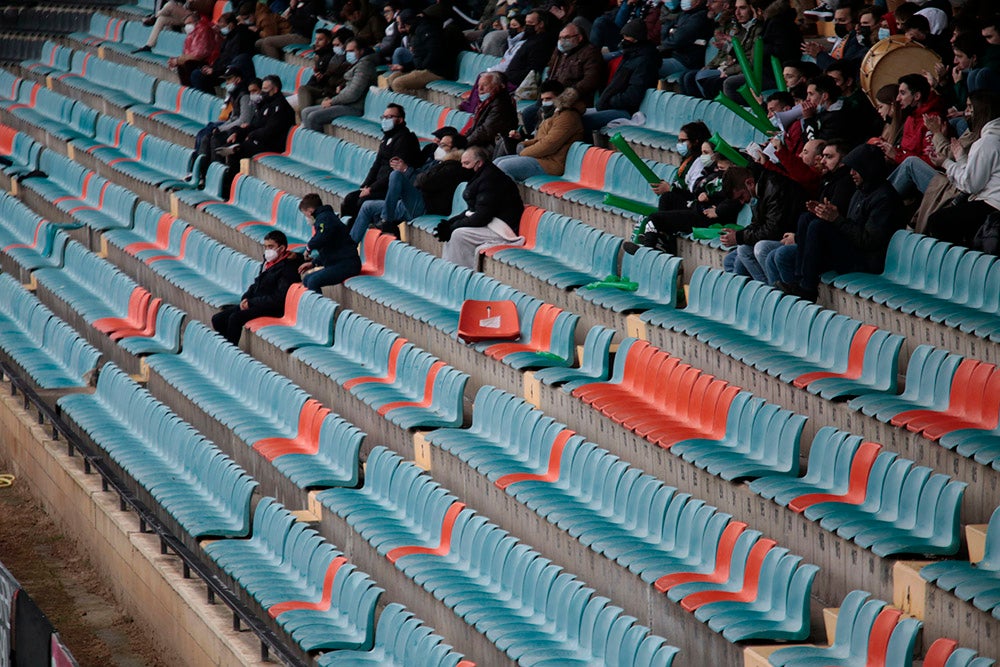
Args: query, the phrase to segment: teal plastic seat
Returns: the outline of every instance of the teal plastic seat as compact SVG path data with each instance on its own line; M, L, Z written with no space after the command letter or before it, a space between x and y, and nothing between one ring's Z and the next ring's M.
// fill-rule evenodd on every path
M770 663L776 667L804 667L808 665L829 665L864 664L867 654L869 637L876 618L886 605L884 601L870 599L867 592L856 590L849 593L844 599L838 613L833 643L830 647L808 646L797 646L779 649L769 656Z
M641 311L656 307L670 308L676 306L677 284L681 262L680 258L641 246L633 252L626 251L623 256L621 274L622 281L637 282L637 289L633 292L605 286L585 286L576 292L580 297L617 313Z

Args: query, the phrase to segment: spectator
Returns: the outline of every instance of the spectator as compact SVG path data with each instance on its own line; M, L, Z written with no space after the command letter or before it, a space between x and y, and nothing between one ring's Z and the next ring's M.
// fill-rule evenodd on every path
M897 100L904 120L900 143L896 146L883 141L879 144L888 160L900 165L908 156L916 156L928 162L931 144L923 117L928 114L941 116L939 109L940 103L939 98L933 93L926 78L919 74L908 74L899 78Z
M424 16L419 16L413 9L405 9L399 13L397 20L400 33L404 36L404 46L397 49L393 56L393 63L390 67L389 85L394 92L405 92L423 89L428 82L444 79L450 71L450 65L446 62L448 51L442 47L443 33L440 23L434 19Z
M690 70L698 70L704 65L706 44L714 29L713 21L709 16L704 0L682 0L680 13L677 19L667 32L658 49L659 54L663 59L659 67L659 77L664 78Z
M225 72L225 106L220 121L210 123L197 134L195 145L195 152L204 156L198 176L198 187L203 186L209 163L215 159L216 151L226 145L228 138L242 128L248 128L253 120L257 101L261 101L261 81L257 79L246 79L240 69L231 68Z
M222 158L228 158L231 166L227 180L226 189L237 171L240 161L254 156L262 152L281 152L285 147L288 133L295 124L295 113L282 93L280 78L275 75L267 75L261 82L261 100L257 103L254 115L249 125L235 128L226 140L226 147L219 150Z
M944 97L948 100L947 118L957 134L962 134L968 128L964 120L964 111L966 107L969 90L969 81L978 77L972 75L972 71L979 69L979 62L986 45L984 40L978 35L972 34L965 34L955 39L953 43L954 61L950 72L942 65L938 73L942 78L941 84L946 90Z
M766 153L761 152L756 156L759 164L765 169L776 171L789 178L801 187L810 196L814 195L819 188L822 177L822 154L827 144L826 140L818 139L812 139L805 142L798 154L790 151L778 137L774 137L770 141L776 163L772 161Z
M191 13L184 3L177 0L167 0L158 12L145 18L142 23L146 26L154 26L145 44L134 52L138 53L151 51L163 29L183 26L187 17Z
M800 47L802 40L795 11L790 5L789 0L751 0L750 4L758 20L763 22L761 37L763 43L765 63L770 62L771 57L777 57L781 63L799 60L801 56ZM744 101L739 89L747 82L742 73L726 77L723 86L723 92L729 98L743 105ZM762 80L764 90L774 88L774 77L770 68L765 67Z
M745 205L751 205L752 215L751 223L744 229L725 228L720 237L723 246L731 248L737 246L727 254L724 260L724 267L726 271L748 276L762 282L766 279L763 269L756 260L752 249L759 240L780 240L785 232L792 231L803 206L802 190L786 177L775 172L765 171L756 176L750 169L734 167L727 171L723 180L723 192L726 199L734 199Z
M486 70L487 71L507 72L506 71L512 59L524 44L526 39L525 26L525 16L517 14L510 17L507 22L508 26L506 32L501 34L506 34L506 48L500 57L500 61Z
M574 88L568 88L557 97L553 91L543 93L542 104L554 104L555 114L541 123L535 136L520 143L517 155L509 155L497 158L494 163L499 169L516 181L521 182L533 175L547 174L552 175L562 175L565 169L566 159L571 143L582 140L584 136L582 118L585 107Z
M524 207L517 184L490 162L489 153L482 147L472 146L464 152L461 160L462 166L474 173L463 194L467 207L466 211L449 219L443 219L435 230L435 237L445 244L441 255L445 260L476 270L479 249L498 244L522 245L525 238L518 236L519 223Z
M953 61L953 55L949 41L943 36L939 34L934 34L931 30L930 24L926 16L916 13L903 23L903 32L905 36L938 54L943 62L948 63Z
M618 48L622 30L630 21L637 20L642 23L649 9L642 0L618 0L617 7L600 16L594 21L590 34L590 42L597 48L602 50L606 49L611 50Z
M470 146L482 146L492 149L498 137L506 137L517 125L517 112L502 75L495 72L487 72L480 76L478 90L479 102L463 133Z
M610 81L598 100L595 111L588 110L584 117L585 130L589 132L601 128L612 120L631 117L638 110L647 90L656 86L658 75L659 58L655 46L647 40L647 31L644 22L634 18L622 28L622 59Z
M549 28L550 15L546 12L533 11L526 14L524 21L524 42L511 59L505 71L508 82L516 88L521 85L525 78L530 72L535 72L540 79L543 70L551 57L556 46L557 32Z
M866 52L876 43L881 40L878 35L880 20L878 12L874 6L867 5L857 11L857 24L856 29L859 41L864 48Z
M491 24L485 23L480 25L491 25L492 29L484 34L480 31L473 31L473 34L479 32L480 52L484 54L502 58L512 45L511 39L517 37L519 42L523 40L524 15L515 8L511 8L506 14L493 17ZM487 3L487 9L491 4L495 10L497 6L493 1ZM508 6L503 2L504 7Z
M345 280L360 273L361 265L356 243L351 239L347 228L329 205L323 204L319 195L312 193L303 197L298 208L312 222L313 235L306 245L306 259L298 268L304 287L320 293L323 287L340 284Z
M886 179L886 164L877 146L863 144L850 152L843 160L857 188L845 213L841 213L833 203L809 201L806 208L813 217L803 219L796 234L798 249L798 283L790 285L780 282L776 284L778 288L815 301L821 274L830 270L840 273L854 271L877 273L882 271L889 242L892 235L904 226L902 200Z
M279 60L283 60L283 47L295 44L308 44L319 16L325 13L325 4L323 0L290 0L288 8L284 13L283 17L287 22L288 29L279 34L262 37L256 44L257 49L262 55Z
M362 204L369 200L385 200L390 174L393 170L391 164L392 158L398 158L408 165L418 165L420 158L420 146L416 135L406 126L405 111L402 106L395 103L387 105L381 120L383 135L375 159L359 189L348 194L344 199L341 209L341 217L356 217Z
M712 135L708 127L702 121L694 121L681 126L674 152L679 153L681 161L671 181L661 181L650 186L659 197L659 210L664 211L671 211L686 208L695 197L694 186L699 177L704 166L704 161L699 159L702 154L702 146L709 141Z
M403 3L398 0L393 0L384 4L383 11L383 17L387 24L382 39L375 47L374 51L380 64L387 63L391 58L395 50L401 46L402 42L402 36L399 31L396 19Z
M576 90L579 100L587 106L591 104L598 89L602 87L606 79L606 67L599 50L588 42L585 34L576 23L567 23L559 33L555 51L547 64L548 76L547 80L559 82L564 88L571 87ZM522 116L526 132L533 133L539 121L538 117L541 110L541 102L522 110Z
M843 109L844 103L840 98L841 92L833 78L825 74L814 78L808 83L806 100L802 105L804 135L808 138L828 139L837 138L849 138L853 141L856 130L854 126L856 120L851 118Z
M766 103L766 110L771 121L780 132L783 145L793 154L798 154L804 146L804 139L801 118L802 109L801 104L796 104L795 98L786 91L776 91L769 96Z
M881 120L867 95L861 90L857 84L859 70L857 64L852 62L836 61L827 68L825 73L833 79L840 91L843 104L843 111L852 122L851 126L852 132L848 135L837 137L855 143L861 143L880 131L882 127Z
M700 70L687 72L682 79L682 90L687 94L713 100L722 89L723 81L726 77L741 74L741 69L733 53L732 45L734 40L740 44L746 53L752 53L753 45L760 36L763 28L763 22L758 20L748 0L736 0L734 7L734 17L733 26L729 32L716 31L715 41L718 52L708 64Z
M212 327L234 345L238 345L244 325L251 320L260 317L277 317L283 313L286 293L292 284L299 282L298 268L302 262L302 256L288 251L288 241L284 233L279 230L272 230L264 237L264 263L258 276L242 296L239 304L226 306L212 317Z
M184 41L182 52L179 56L169 58L166 65L172 69L176 69L181 84L187 86L191 84L191 73L211 63L218 57L220 45L220 37L209 18L196 13L191 13L185 18L184 29L187 35Z
M878 138L883 142L893 146L901 142L903 127L903 118L898 99L899 84L887 84L879 89L876 93L876 111L883 122L883 128Z
M957 138L952 140L951 154L943 163L949 181L960 191L968 196L943 207L931 215L928 220L928 233L934 237L964 245L971 246L978 230L989 215L995 215L1000 208L1000 94L994 92L979 91L969 94L973 117L969 125L974 129L981 127L979 138L970 146L967 157Z
M399 224L427 213L442 215L450 213L454 192L459 183L468 180L470 175L461 165L461 154L467 146L465 138L452 128L448 128L451 132L441 133L432 156L423 166L415 168L399 158L394 158L389 162L392 169L389 175L387 192L384 200L371 199L363 203L350 232L356 243L360 243L369 227L374 226L385 232L399 236Z
M290 25L284 16L271 10L267 3L257 1L253 6L253 21L252 25L258 35L257 50L260 51L262 47L259 40L286 35L290 32ZM282 57L282 51L279 47L269 52L277 59ZM300 39L300 43L308 43L308 37L304 36Z
M309 130L322 131L324 127L335 119L344 116L359 116L363 114L365 98L370 87L377 82L377 56L366 47L363 42L356 38L347 42L344 55L349 68L344 74L343 81L335 90L333 95L322 99L318 105L306 107L301 110L302 125Z
M356 37L368 44L377 43L385 33L385 27L380 13L376 12L368 0L348 0L341 11L341 16Z
M228 12L221 15L215 27L222 40L218 57L211 63L191 72L191 86L207 93L214 93L216 87L222 82L224 73L231 68L238 68L247 79L252 78L254 71L252 59L255 37L246 25L238 21L235 14Z
M857 65L865 55L868 49L859 38L856 21L858 16L855 8L849 5L837 7L834 13L834 27L836 35L836 39L832 45L829 52L825 50L820 42L814 41L803 42L801 49L803 53L814 58L818 66L824 70L837 61L843 61Z
M335 56L332 32L325 28L316 29L313 45L313 70L309 79L297 91L297 108L304 109L315 105L314 100L328 97L335 93L338 79L334 72L339 62L344 62L341 54L337 54L337 62L333 61Z

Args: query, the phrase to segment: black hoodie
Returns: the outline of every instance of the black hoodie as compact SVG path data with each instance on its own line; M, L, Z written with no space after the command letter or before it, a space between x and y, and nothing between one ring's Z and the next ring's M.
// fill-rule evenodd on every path
M855 171L861 176L862 182L858 190L852 197L846 214L836 219L834 223L863 258L865 271L877 273L883 270L887 248L892 235L905 225L903 203L899 194L887 180L888 166L880 149L867 143L852 150L842 161L847 168Z

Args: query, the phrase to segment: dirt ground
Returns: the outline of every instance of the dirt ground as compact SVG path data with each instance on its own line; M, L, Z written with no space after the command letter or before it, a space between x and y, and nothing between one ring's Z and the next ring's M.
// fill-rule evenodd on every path
M86 557L72 540L60 534L53 522L32 499L21 483L16 479L12 486L0 487L0 559L49 619L81 667L116 665L120 667L174 665L179 663L149 643L150 629L124 613L114 600L107 585L97 576Z

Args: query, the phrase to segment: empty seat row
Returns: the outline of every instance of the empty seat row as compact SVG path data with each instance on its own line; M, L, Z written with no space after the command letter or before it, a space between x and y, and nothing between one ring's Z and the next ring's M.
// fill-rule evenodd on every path
M670 665L677 650L579 581L456 500L425 473L383 447L375 447L369 456L364 486L360 489L331 489L318 493L317 500L344 520L392 563L513 659L524 665Z
M382 134L380 119L387 105L391 103L400 104L405 110L407 127L423 140L431 138L434 131L445 126L452 126L461 130L472 116L468 113L460 111L415 98L409 95L379 88L373 86L366 95L363 116L341 116L332 122L333 127L348 129L370 137L381 138Z
M239 438L273 464L275 468L302 488L356 484L358 477L358 454L364 434L310 397L288 379L275 373L198 322L190 322L184 332L183 345L181 354L155 354L146 358L150 368L211 418L228 428Z
M890 242L882 274L850 273L835 276L829 273L823 277L824 281L859 297L915 317L928 319L992 341L1000 341L1000 264L996 257L921 235L902 230L895 233Z
M683 309L655 308L641 314L643 320L693 337L746 364L828 399L833 399L877 392L894 393L897 385L898 361L903 337L860 322L737 275L702 266L696 269L691 278L687 307Z
M63 263L63 252L69 238L61 226L50 222L35 213L12 195L0 192L0 250L18 266L28 271L43 267L61 267Z
M134 67L101 59L97 54L81 50L74 51L71 57L71 66L64 72L53 72L49 74L68 88L98 96L115 106L125 109L138 105L152 105L154 101L154 89L158 86L157 79Z
M10 177L22 177L38 168L42 146L28 135L9 126L0 124L0 171Z
M0 279L0 349L20 366L41 389L63 389L85 387L90 383L92 373L96 370L100 353L86 342L70 327L56 316L9 275L3 274Z
M67 395L59 399L60 408L134 480L145 489L182 528L194 538L247 535L250 529L250 498L258 484L234 462L114 365L109 363L102 368L95 393Z
M204 545L205 551L236 584L243 589L306 651L350 649L367 650L373 646L375 634L375 609L382 590L364 573L356 569L341 552L272 498L263 498L255 508L252 535L246 540L218 540Z
M288 238L290 248L297 248L304 245L312 235L312 226L299 209L300 198L289 194L255 177L240 173L233 179L229 199L225 202L205 200L196 207L258 242L263 242L264 236L272 230L277 229L284 232Z
M982 559L975 563L967 561L941 561L929 564L920 569L920 576L925 580L933 583L941 589L952 592L956 597L970 602L977 608L990 613L1000 620L1000 507L992 514L986 533L985 551Z
M309 130L299 125L289 133L286 149L283 153L263 153L255 156L254 161L289 178L303 181L312 187L333 192L342 196L358 188L375 158L374 152L360 148L348 142L320 133Z
M45 131L54 138L64 142L79 139L93 138L99 113L81 101L75 101L48 89L41 84L16 77L6 70L0 70L0 106L18 119Z
M660 582L664 576L689 573L687 590L673 599L686 600L686 596L701 592L700 598L687 600L688 611L699 610L700 618L731 641L754 639L804 639L809 633L809 591L818 568L799 565L799 559L779 549L766 561L750 562L749 548L741 554L727 555L720 530L730 525L728 516L638 470L541 413L524 400L488 386L478 392L469 429L440 429L426 434L427 441L461 459L501 489L596 552L623 565L649 583ZM718 573L714 579L696 574L701 571ZM710 589L721 596L708 600ZM696 578L704 586L692 586Z

